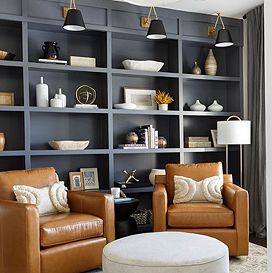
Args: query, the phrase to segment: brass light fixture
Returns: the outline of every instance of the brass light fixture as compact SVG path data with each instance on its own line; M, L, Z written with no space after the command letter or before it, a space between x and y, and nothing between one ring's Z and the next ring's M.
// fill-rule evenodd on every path
M218 22L220 21L222 25L222 29L219 30L217 36L215 44L215 47L226 47L233 46L233 44L234 44L229 30L225 28L225 26L222 18L220 13L217 13L217 18L214 26L209 28L208 30L209 34L212 34L215 33ZM213 35L209 35L211 36Z
M64 23L63 28L69 31L82 31L86 29L85 26L82 16L81 11L76 8L75 0L70 0L70 6L67 12L67 14L65 18L65 22Z
M163 23L160 19L158 19L157 13L154 6L151 6L149 12L146 22L150 21L151 15L152 10L153 10L155 17L155 19L152 19L146 36L148 39L152 39L156 40L163 39L167 38L167 37Z

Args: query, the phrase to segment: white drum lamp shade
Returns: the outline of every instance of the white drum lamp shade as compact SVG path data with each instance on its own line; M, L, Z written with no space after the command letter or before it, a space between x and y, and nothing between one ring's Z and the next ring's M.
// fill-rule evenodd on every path
M221 121L217 122L217 138L218 144L236 145L245 144L250 144L251 142L251 136L250 132L251 122L247 120L230 120L228 121Z

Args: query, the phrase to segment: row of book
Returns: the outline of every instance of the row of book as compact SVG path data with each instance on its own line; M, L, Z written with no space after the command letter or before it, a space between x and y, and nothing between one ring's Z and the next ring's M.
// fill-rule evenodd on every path
M154 125L143 125L136 128L135 128L134 132L138 135L138 140L137 144L120 144L116 147L118 148L121 149L158 149L158 130L157 130L152 126Z

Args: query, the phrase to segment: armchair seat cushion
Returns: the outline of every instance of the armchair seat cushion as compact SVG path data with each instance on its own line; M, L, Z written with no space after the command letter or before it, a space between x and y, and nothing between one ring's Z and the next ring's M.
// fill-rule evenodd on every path
M103 235L103 220L100 218L92 215L77 213L60 213L62 214L49 215L40 217L40 244L42 248L45 248L85 239L90 238L98 237Z
M173 204L168 207L167 217L168 221L168 226L175 228L205 228L232 227L234 224L234 216L233 211L229 209L225 206L220 204L212 203L184 203L180 204Z

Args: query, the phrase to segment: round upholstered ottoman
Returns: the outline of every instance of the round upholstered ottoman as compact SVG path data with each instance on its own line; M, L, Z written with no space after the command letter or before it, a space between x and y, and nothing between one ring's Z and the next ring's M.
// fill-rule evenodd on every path
M103 273L229 273L229 262L228 247L223 243L216 239L206 236L180 232L160 232L156 233L147 233L129 236L115 241L106 245L103 251Z

